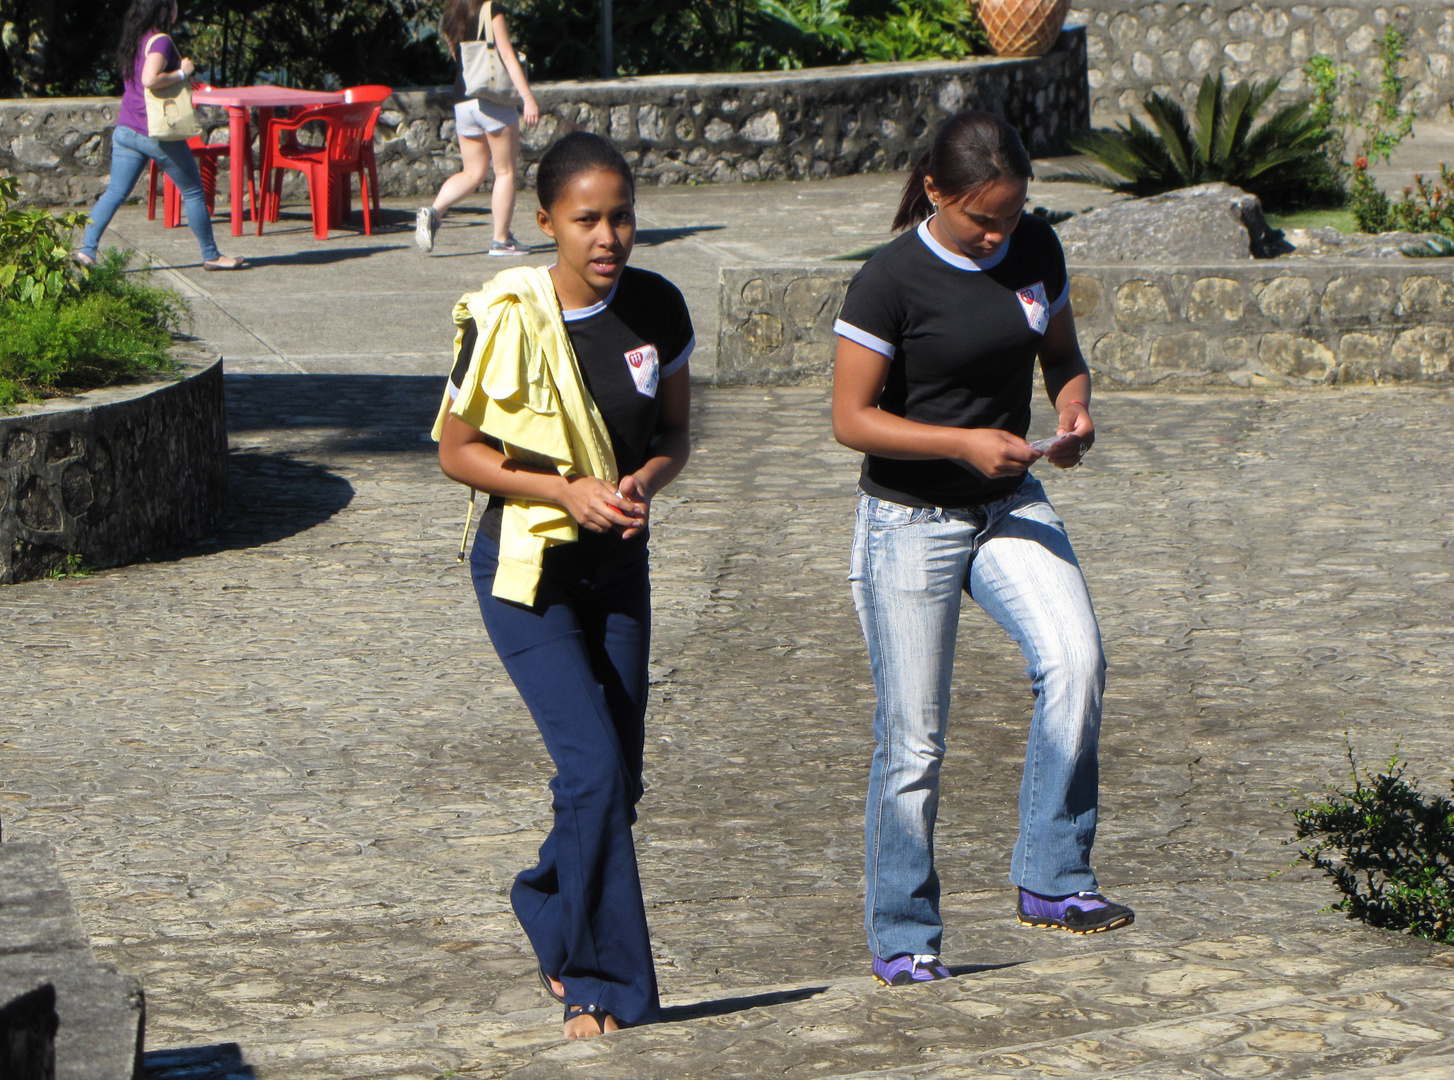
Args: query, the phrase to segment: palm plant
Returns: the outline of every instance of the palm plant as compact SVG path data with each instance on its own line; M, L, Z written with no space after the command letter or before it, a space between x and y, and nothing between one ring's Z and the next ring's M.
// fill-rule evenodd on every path
M1132 115L1114 131L1088 132L1069 140L1074 149L1091 157L1115 176L1088 170L1078 175L1113 190L1143 196L1219 180L1256 194L1270 209L1341 201L1343 188L1323 148L1334 135L1313 115L1309 101L1294 102L1276 110L1256 128L1257 115L1276 89L1276 82L1243 82L1227 90L1221 72L1214 78L1208 74L1201 83L1193 117L1189 119L1181 105L1158 93L1149 94L1142 103L1152 128Z

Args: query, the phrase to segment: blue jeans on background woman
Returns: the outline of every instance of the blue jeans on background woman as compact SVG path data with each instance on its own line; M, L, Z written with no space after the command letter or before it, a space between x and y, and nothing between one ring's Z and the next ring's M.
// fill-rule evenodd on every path
M211 221L202 188L200 170L186 140L159 141L120 124L113 131L111 169L108 187L93 209L80 250L88 258L95 260L101 237L121 204L129 197L144 169L155 159L178 189L184 205L186 220L199 245L204 264L222 258L214 240Z
M1019 800L1020 827L1009 872L1012 883L1037 894L1059 896L1097 889L1089 857L1095 834L1098 787L1097 749L1105 669L1099 629L1083 577L1060 520L1036 479L1029 475L1013 494L973 509L915 508L861 494L850 574L878 698L866 820L866 928L875 957L940 953L943 925L939 910L940 889L932 849L961 597L965 591L1020 645L1032 681L1035 703Z

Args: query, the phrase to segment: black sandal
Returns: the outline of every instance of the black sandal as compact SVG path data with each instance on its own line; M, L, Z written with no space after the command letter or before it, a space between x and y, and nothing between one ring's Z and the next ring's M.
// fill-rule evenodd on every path
M580 1006L566 1005L564 1013L564 1023L568 1023L579 1016L589 1016L594 1019L599 1027L599 1034L606 1034L605 1021L610 1014L596 1004Z
M551 984L550 978L544 971L543 967L538 967L537 971L540 982L546 993L553 999L561 1004L566 1004L565 998L561 994L557 994Z

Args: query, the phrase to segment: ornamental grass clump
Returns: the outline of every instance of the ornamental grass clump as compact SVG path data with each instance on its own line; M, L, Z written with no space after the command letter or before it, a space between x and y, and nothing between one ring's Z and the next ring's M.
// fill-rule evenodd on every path
M0 408L171 371L175 366L168 353L174 336L191 314L179 293L152 284L145 274L130 270L131 253L109 248L94 268L82 269L69 260L70 232L84 223L85 215L15 208L20 187L14 178L0 177Z
M1375 775L1359 769L1350 746L1351 790L1329 785L1327 796L1294 814L1297 839L1313 842L1299 853L1303 859L1329 874L1345 897L1332 906L1372 926L1402 932L1446 944L1454 944L1454 800L1421 794L1415 782L1404 779L1405 763L1392 756L1385 770Z
M1162 94L1150 93L1141 104L1152 124L1150 128L1133 115L1113 131L1094 131L1070 138L1070 146L1096 161L1115 176L1088 170L1074 176L1140 197L1211 182L1224 182L1257 195L1268 209L1281 210L1310 206L1342 204L1343 186L1324 149L1333 136L1313 113L1311 101L1295 102L1275 110L1258 125L1257 116L1277 88L1276 82L1245 81L1228 89L1221 73L1203 78L1193 114L1189 119L1181 105Z

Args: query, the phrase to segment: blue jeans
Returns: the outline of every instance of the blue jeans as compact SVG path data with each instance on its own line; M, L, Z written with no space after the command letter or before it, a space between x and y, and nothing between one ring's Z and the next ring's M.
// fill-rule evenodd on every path
M1021 647L1035 699L1019 801L1020 830L1011 860L1011 883L1043 895L1059 896L1097 888L1089 857L1095 834L1098 785L1097 749L1105 666L1099 630L1085 583L1067 536L1040 483L1031 475L1009 496L975 509L915 508L861 495L850 579L869 654L878 701L873 724L877 745L872 761L866 811L866 927L871 950L884 960L906 954L939 954L943 927L939 911L940 886L933 859L933 838L962 590L968 593Z
M158 141L119 124L113 131L111 169L108 187L96 204L84 234L81 251L95 259L101 237L117 210L128 197L149 162L155 159L178 189L184 204L186 220L199 245L204 263L222 257L214 241L210 216L202 190L200 172L188 143L184 140Z
M592 536L548 549L535 607L527 607L492 596L500 546L481 531L472 550L472 575L486 629L502 663L535 720L557 773L550 783L554 825L539 850L538 865L517 875L509 897L545 974L561 979L571 1005L597 1004L626 1025L650 1022L659 1015L658 990L632 832L641 795L650 628L650 589L646 543Z

